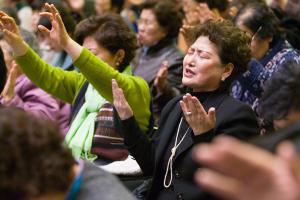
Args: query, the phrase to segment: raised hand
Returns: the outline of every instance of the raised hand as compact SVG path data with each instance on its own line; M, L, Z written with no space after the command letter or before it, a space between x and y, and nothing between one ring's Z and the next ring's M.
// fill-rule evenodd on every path
M51 30L50 30L45 27L41 25L38 26L38 30L44 35L49 37L55 44L60 46L61 48L65 48L68 43L71 39L67 32L62 20L62 19L58 11L54 5L46 3L45 6L45 8L49 11L47 12L41 12L40 15L46 17L48 17L50 21L52 26Z
M215 113L215 108L213 108L213 107L209 109L208 113L205 111L202 105L199 100L195 97L194 97L189 94L187 94L183 96L183 100L180 101L180 105L184 114L186 120L189 125L192 129L195 135L200 135L214 128L216 120Z
M15 88L15 84L18 73L18 67L14 60L12 66L9 71L7 80L4 88L1 94L2 98L3 96L4 104L7 103L8 103L12 100L15 95L14 88Z
M154 81L154 85L156 88L157 92L162 92L164 88L165 88L167 83L168 67L168 61L164 60L166 61L163 61L159 70Z
M113 99L113 103L116 109L121 120L125 120L133 116L133 112L130 106L125 98L123 91L118 85L115 79L112 79L112 87Z
M20 56L25 54L27 50L28 47L21 36L20 33L19 29L14 19L5 13L1 11L0 12L0 29L3 33L4 35L4 39L10 46L15 56Z

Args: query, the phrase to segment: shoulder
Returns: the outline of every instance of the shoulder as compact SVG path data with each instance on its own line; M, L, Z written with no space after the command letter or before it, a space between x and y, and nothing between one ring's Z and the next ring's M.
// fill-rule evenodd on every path
M132 195L130 193L120 182L116 177L90 163L85 162L84 165L83 174L83 178L82 183L79 194L77 199L85 199L94 200L99 199L100 196L102 198L100 199L108 200L121 199L125 199L129 200L134 199Z
M219 111L221 111L227 113L234 113L242 111L247 113L254 114L254 112L251 108L250 106L245 103L238 100L228 95L224 95L222 102L219 106Z
M216 110L216 120L217 118L216 126L216 132L219 134L227 134L243 139L254 136L259 134L259 128L257 118L254 112L250 106L229 96L225 96L222 102Z

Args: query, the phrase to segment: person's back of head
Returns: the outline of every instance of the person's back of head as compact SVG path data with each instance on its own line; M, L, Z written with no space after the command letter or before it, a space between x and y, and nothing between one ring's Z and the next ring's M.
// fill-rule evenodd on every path
M36 198L49 194L63 193L68 191L73 179L72 168L75 162L70 151L63 145L63 139L59 132L58 127L51 122L44 119L38 118L20 109L7 107L9 108L0 108L0 158L1 162L0 173L1 180L0 185L0 199L7 199L20 200Z
M300 119L300 64L290 61L284 64L280 70L278 70L266 84L264 90L264 92L261 99L261 103L259 111L260 116L265 120L270 123L274 123L275 128L279 129L284 127ZM280 122L280 124L277 123Z

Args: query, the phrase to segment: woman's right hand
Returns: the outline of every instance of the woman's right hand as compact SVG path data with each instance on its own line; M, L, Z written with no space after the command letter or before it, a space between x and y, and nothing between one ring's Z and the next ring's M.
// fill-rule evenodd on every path
M24 55L27 51L28 47L26 43L24 41L21 35L18 27L14 19L5 13L1 11L0 12L0 28L4 35L4 39L10 46L14 54L14 56L20 56Z
M125 120L133 116L133 112L130 106L125 98L123 91L118 85L115 79L112 79L112 87L113 99L113 103L116 109L121 120Z
M52 3L51 5L47 3L46 2L45 6L48 11L49 12L44 12L40 13L41 16L45 16L49 18L51 22L52 26L51 30L50 30L45 27L41 25L38 26L38 30L44 35L50 38L52 41L54 43L66 51L71 57L74 62L78 57L79 57L82 50L82 47L71 38L66 30L61 17L58 11Z
M55 44L60 46L62 49L66 47L68 43L71 39L67 32L62 20L62 19L58 11L54 5L52 4L45 3L45 8L49 11L47 12L41 12L40 15L46 17L48 17L50 21L52 26L51 30L47 29L45 26L41 25L38 26L38 30L44 35L51 39Z

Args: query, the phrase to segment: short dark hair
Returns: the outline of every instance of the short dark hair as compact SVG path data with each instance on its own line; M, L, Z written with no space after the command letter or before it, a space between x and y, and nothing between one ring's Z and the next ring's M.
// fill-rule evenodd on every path
M268 122L272 122L273 120L277 120L282 119L286 117L289 111L294 110L300 111L300 64L298 64L294 61L288 61L283 64L281 68L273 75L269 81L265 84L264 91L261 98L261 103L258 111L260 116Z
M78 43L82 44L85 38L89 36L94 36L96 42L114 54L120 49L123 49L125 52L125 56L123 60L118 69L121 72L127 67L135 55L135 50L138 48L137 43L136 35L132 32L128 26L124 21L120 15L109 13L97 16L92 16L80 22L77 26L75 32L75 38Z
M1 48L0 49L0 93L2 92L6 83L7 75L7 69L4 58L3 52Z
M150 0L152 1L146 1L145 3L141 4L140 8L141 12L144 9L148 9L152 10L156 18L159 25L167 30L167 34L166 37L170 37L173 38L178 36L180 28L182 25L182 18L180 14L176 9L175 4L169 1L163 0L158 0L160 1L154 0Z
M0 184L0 199L11 199L18 200L29 199L33 197L39 197L46 194L67 192L71 184L74 177L72 173L72 168L75 162L70 151L63 144L63 138L59 131L58 127L51 122L45 119L36 117L18 108L10 107L0 107L0 161L1 159L0 175L1 179Z
M272 9L267 6L266 3L259 3L255 2L257 3L251 3L247 4L242 8L239 11L236 16L234 20L236 24L240 19L243 19L243 25L247 27L249 29L254 33L256 33L259 38L264 39L271 37L273 38L272 43L271 41L270 46L273 47L280 39L284 37L282 30L280 27L280 22L272 10Z
M116 9L116 13L121 13L121 12L123 9L125 1L123 0L111 0L111 8L114 9L115 8Z
M188 40L190 44L194 43L200 36L207 36L211 42L215 44L218 49L219 56L222 64L226 64L231 63L235 66L230 76L224 81L223 86L228 90L230 86L232 81L234 80L241 74L247 70L248 64L251 58L250 42L250 38L245 33L245 32L238 28L231 22L227 20L222 21L220 20L209 20L201 24L199 24L189 31Z

